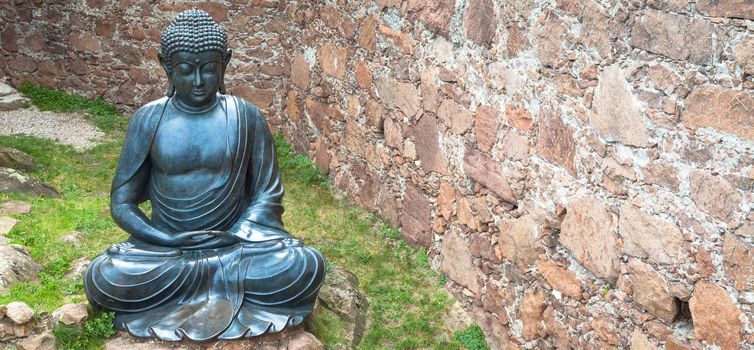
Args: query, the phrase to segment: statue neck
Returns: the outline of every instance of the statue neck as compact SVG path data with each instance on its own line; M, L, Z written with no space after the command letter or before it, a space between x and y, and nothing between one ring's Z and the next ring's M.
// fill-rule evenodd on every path
M219 104L219 100L216 94L210 102L203 106L191 106L181 101L177 98L173 97L171 100L175 108L183 112L191 114L199 114L207 112L213 109Z

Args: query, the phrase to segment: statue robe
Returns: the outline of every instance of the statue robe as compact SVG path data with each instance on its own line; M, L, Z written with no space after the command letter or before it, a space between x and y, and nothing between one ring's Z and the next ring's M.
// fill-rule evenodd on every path
M324 278L325 262L321 254L290 236L284 229L281 218L283 189L271 134L265 121L258 109L246 101L230 96L219 95L219 104L226 112L230 131L238 132L237 145L228 144L223 170L212 186L193 198L175 198L163 195L151 180L147 190L137 202L150 200L152 207L152 224L165 231L175 233L199 230L223 230L233 233L240 243L220 248L199 250L157 246L132 238L109 249L94 260L85 274L85 292L94 306L116 312L115 327L140 337L155 336L164 340L177 341L185 337L197 341L215 339L235 339L282 331L285 327L300 324L313 308L317 293ZM169 99L163 98L138 109L131 120L112 187L111 194L130 180L149 156L155 134Z

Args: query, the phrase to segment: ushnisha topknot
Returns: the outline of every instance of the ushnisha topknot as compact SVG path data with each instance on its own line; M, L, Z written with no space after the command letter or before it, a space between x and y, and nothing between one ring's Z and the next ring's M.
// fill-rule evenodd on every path
M204 10L192 9L180 13L174 20L171 25L166 28L162 35L161 42L161 53L164 60L168 67L171 67L170 59L173 53L178 52L185 52L198 53L212 51L217 51L222 53L225 60L227 53L228 37L224 29L217 24Z

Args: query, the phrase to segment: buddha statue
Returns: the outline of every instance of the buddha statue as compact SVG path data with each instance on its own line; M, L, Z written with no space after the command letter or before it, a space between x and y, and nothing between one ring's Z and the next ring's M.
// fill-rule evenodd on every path
M131 236L126 242L115 244L95 258L86 272L84 284L87 296L94 308L115 312L115 327L138 337L155 337L168 341L189 340L235 339L277 332L302 323L311 312L325 273L325 260L319 252L301 243L285 230L281 219L283 188L271 133L265 119L256 107L243 99L225 94L224 75L232 54L225 31L204 11L191 10L181 13L163 33L159 60L169 79L168 96L140 107L130 122L112 186L110 207L112 219ZM151 204L151 216L145 215L138 205L148 200Z

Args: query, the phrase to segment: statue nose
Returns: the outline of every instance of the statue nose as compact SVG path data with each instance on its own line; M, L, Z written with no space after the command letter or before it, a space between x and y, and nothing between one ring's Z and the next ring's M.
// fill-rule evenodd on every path
M203 85L203 81L200 73L199 70L196 70L194 74L193 84L197 87Z

